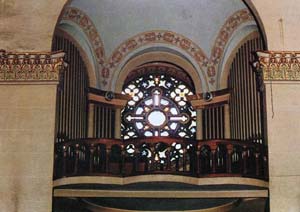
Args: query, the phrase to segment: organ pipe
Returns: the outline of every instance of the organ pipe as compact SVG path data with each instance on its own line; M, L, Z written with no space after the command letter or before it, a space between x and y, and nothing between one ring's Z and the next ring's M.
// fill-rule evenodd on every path
M73 42L64 37L59 35L55 35L53 43L53 51L59 50L63 50L66 54L65 59L68 63L68 67L64 73L62 85L60 85L60 89L58 90L57 103L57 118L56 120L57 142L67 139L72 139L85 138L87 135L87 97L86 90L88 87L88 79L87 70L79 51Z
M231 96L229 104L230 106L230 114L231 136L234 139L248 140L252 140L258 143L262 143L264 135L263 130L263 111L262 113L264 107L262 99L263 99L263 93L260 93L257 89L255 73L251 69L250 62L255 60L254 59L251 53L255 51L263 48L263 44L262 39L258 36L247 39L241 46L240 46L235 56L231 65L230 72L228 79L228 86L231 90Z

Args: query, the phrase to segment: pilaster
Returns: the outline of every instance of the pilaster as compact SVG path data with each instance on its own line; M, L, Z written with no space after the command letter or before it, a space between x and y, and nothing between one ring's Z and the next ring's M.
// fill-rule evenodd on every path
M52 186L53 166L55 123L57 86L61 77L64 66L64 53L60 52L48 53L13 53L0 51L0 160L0 209L7 212L14 211L31 211L47 212L51 211L52 203Z
M299 155L300 144L299 140L300 134L299 128L300 112L300 52L276 52L257 52L259 62L256 63L258 79L261 83L258 89L263 89L266 95L267 130L268 140L269 164L270 194L270 208L272 212L296 211L300 211L299 200L300 192L299 188L300 184L300 165L300 153Z

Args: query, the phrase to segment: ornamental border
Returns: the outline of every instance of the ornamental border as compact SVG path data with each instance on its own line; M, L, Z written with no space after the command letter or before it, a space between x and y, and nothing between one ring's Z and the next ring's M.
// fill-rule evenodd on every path
M59 81L63 70L65 66L64 57L65 53L61 52L35 52L37 53L31 52L17 53L7 52L3 50L0 50L0 82L29 81Z
M189 54L197 63L200 69L205 70L211 84L215 84L216 71L224 52L226 46L230 38L236 29L243 23L254 20L254 19L248 9L243 9L236 12L227 19L219 32L216 38L212 49L210 58L208 58L201 48L191 40L175 32L164 30L153 30L140 33L126 40L117 47L107 59L106 57L102 40L93 22L84 12L77 8L73 7L67 7L63 12L62 19L71 21L77 24L87 36L93 47L93 50L98 62L101 66L101 76L104 78L109 78L111 74L126 56L136 49L149 44L162 43L172 45L179 48Z
M299 81L300 79L300 52L294 51L258 51L257 53L259 65L257 68L259 72L263 73L262 74L263 79L267 81Z

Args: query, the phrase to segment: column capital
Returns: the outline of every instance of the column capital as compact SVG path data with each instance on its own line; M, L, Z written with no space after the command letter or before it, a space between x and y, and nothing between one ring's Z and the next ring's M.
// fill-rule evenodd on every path
M258 51L256 52L258 59L254 64L257 73L261 75L262 80L267 81L296 81L300 80L300 52L294 51Z
M15 82L30 82L34 83L39 82L54 82L58 83L61 77L61 75L66 65L64 61L64 57L65 53L60 51L58 52L19 52L15 53L11 52L7 52L3 50L0 50L0 83Z

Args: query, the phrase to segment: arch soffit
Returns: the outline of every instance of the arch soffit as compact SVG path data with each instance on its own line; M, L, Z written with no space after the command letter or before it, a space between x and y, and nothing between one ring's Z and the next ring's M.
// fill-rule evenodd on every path
M175 46L179 48L194 58L201 70L206 70L206 77L209 78L209 83L213 86L215 85L218 66L223 55L226 44L233 33L237 29L240 24L254 20L248 9L243 9L236 12L227 19L216 37L212 50L211 56L207 57L199 46L189 39L177 33L164 30L156 30L144 32L136 35L130 38L124 42L115 49L110 57L105 56L104 46L100 36L94 24L86 14L77 8L73 7L66 7L63 13L62 19L72 21L79 25L85 33L93 47L94 53L96 56L97 61L100 65L102 81L103 85L106 86L108 78L110 78L112 74L128 54L141 46L158 43L163 43Z
M195 90L197 93L201 93L205 88L203 84L200 79L197 71L193 65L183 58L177 55L171 53L158 51L156 52L150 52L139 55L128 61L123 67L121 72L119 72L118 76L114 77L114 80L110 86L111 90L115 90L116 92L120 92L122 91L123 83L124 83L126 78L130 71L134 70L135 68L144 64L147 63L158 61L162 61L171 63L177 65L187 72L190 76L192 79L195 86Z
M235 56L241 46L244 43L248 40L255 38L256 38L260 35L259 32L255 31L252 31L245 37L241 40L239 42L231 52L230 56L228 58L224 63L224 69L221 76L220 77L220 86L218 86L222 89L223 88L227 88L228 86L227 82L228 83L227 79L229 75L231 63L232 63Z
M262 35L264 43L265 50L268 49L268 40L267 35L266 33L264 24L257 9L256 10L256 6L254 2L253 4L253 0L243 0L244 4L248 7L251 12L253 13L255 20L256 21L259 28L259 31Z
M62 36L66 38L72 42L75 45L79 52L86 66L88 74L89 80L89 86L98 87L97 73L94 58L87 42L77 39L77 36L72 32L74 31L67 28L63 26L65 25L59 25L56 29L55 34ZM86 42L86 45L82 44Z
M105 56L104 47L103 42L94 24L87 14L86 14L81 10L77 8L73 7L66 7L63 12L63 14L61 18L61 20L67 20L73 22L79 26L88 38L91 44L93 49L96 56L97 61L99 64L103 64Z
M226 79L226 74L228 74L228 68L231 68L227 65L228 61L230 64L230 62L236 53L237 52L237 48L242 44L240 43L251 34L256 32L258 36L259 34L258 29L256 24L253 20L253 22L248 22L239 27L233 34L225 47L224 53L222 58L219 64L217 78L217 83L216 85L218 89L220 89L225 88L223 80L224 80L224 75Z

